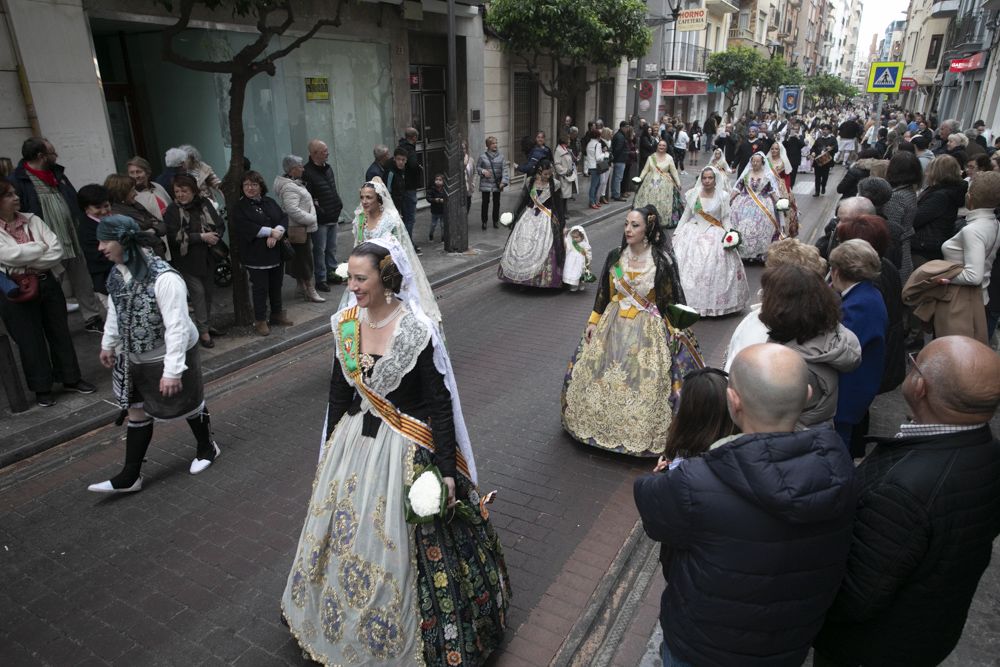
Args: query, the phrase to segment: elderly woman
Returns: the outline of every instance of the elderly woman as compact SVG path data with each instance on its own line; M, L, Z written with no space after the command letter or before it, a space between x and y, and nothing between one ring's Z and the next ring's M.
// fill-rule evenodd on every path
M200 152L192 145L183 145L179 147L185 153L186 158L182 168L196 180L201 196L212 203L217 205L222 196L220 189L221 181L211 166L203 161Z
M270 334L269 324L289 326L293 324L283 308L281 291L283 279L282 254L279 246L289 225L287 215L273 199L266 196L267 190L263 177L257 171L248 171L244 175L241 187L242 195L235 206L232 215L233 228L239 239L241 257L244 265L248 269L252 290L255 331L262 337ZM267 316L268 301L270 301L270 320Z
M856 369L841 373L840 389L834 421L836 430L844 442L854 453L862 455L859 443L852 443L852 431L863 419L880 388L885 367L886 337L888 314L882 296L873 283L880 273L881 261L875 249L865 240L855 238L843 242L832 251L829 257L831 284L840 294L843 325L855 334L861 346L861 363Z
M902 151L896 153L890 160L886 175L886 179L892 187L892 194L885 208L885 215L889 227L891 242L888 257L900 270L901 279L905 283L913 269L911 250L911 244L914 234L914 221L917 210L916 190L922 185L923 173L919 160L914 153Z
M167 241L171 255L171 262L184 278L198 331L201 345L207 348L215 347L211 335L219 335L210 325L212 300L213 278L218 259L228 255L228 249L222 240L225 230L225 224L213 205L200 195L197 182L191 175L181 174L173 179L174 202L164 212L164 222L167 228Z
M57 237L38 216L19 212L20 201L12 184L0 179L0 268L13 280L34 284L35 297L20 301L0 296L0 316L17 345L28 388L36 394L36 404L44 408L56 405L51 386L56 382L62 382L64 390L85 394L93 393L97 388L83 380L67 321L66 301L59 283L53 276L51 269L61 265L62 247ZM28 287L23 285L22 292Z
M808 365L812 394L798 421L799 426L807 428L831 424L837 409L839 395L844 391L840 388L839 377L857 367L860 359L861 349L856 337L840 323L841 316L837 297L818 273L804 266L793 264L784 264L764 270L761 281L762 303L759 317L768 334L768 342L779 343L796 351Z
M104 185L108 192L111 208L110 213L116 215L124 215L131 218L137 223L141 230L148 233L151 237L155 237L155 241L151 241L150 246L158 256L164 257L166 253L166 244L163 238L166 234L166 226L161 219L139 203L137 190L133 178L119 174L111 174L106 179Z
M155 182L157 183L168 192L172 194L173 184L173 178L178 175L184 173L184 164L187 158L185 151L180 148L175 147L167 150L164 157L164 169L162 173L156 177Z
M556 212L560 219L566 221L566 211L567 201L577 193L577 178L575 160L574 156L569 146L570 139L568 134L561 134L558 140L553 165L555 176L554 180L561 193L561 205L560 210Z
M500 213L500 199L502 191L509 183L509 174L504 156L498 149L496 137L490 136L485 139L486 149L475 164L479 174L479 188L481 195L481 221L483 230L487 229L487 217L492 200L492 228L498 228Z
M288 237L295 251L295 257L286 264L286 273L296 279L299 293L309 302L321 303L326 301L317 291L315 285L313 253L310 233L318 230L317 217L313 199L301 180L304 169L304 161L300 156L288 155L282 159L283 174L276 177L274 183L274 193L282 209L288 218L289 226L287 231Z
M949 155L940 155L930 162L924 174L924 188L917 198L917 210L913 220L914 236L911 242L911 253L914 269L929 260L942 258L941 245L954 235L959 209L964 206L968 185L962 178L961 167L955 158Z
M152 180L152 168L149 162L141 157L135 156L126 163L128 176L132 179L136 192L135 201L158 220L162 220L164 213L172 200L166 189L157 182Z
M731 195L731 222L733 228L740 232L742 241L738 248L741 258L750 261L762 261L772 243L787 235L789 228L784 225L776 204L781 195L781 186L773 171L766 166L765 156L759 152L752 156L747 166L736 182Z

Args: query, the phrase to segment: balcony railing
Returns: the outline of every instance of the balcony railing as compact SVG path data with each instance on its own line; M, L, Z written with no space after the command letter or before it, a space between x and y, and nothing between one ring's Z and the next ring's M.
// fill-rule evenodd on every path
M705 74L708 59L711 52L706 48L686 43L669 42L664 44L661 63L661 70L667 72L677 72L701 74Z
M931 18L946 18L955 16L958 12L960 4L960 0L937 0L931 4Z
M753 32L750 28L731 27L729 30L729 40L735 40L733 39L755 42Z
M739 0L705 0L705 6L710 12L723 13L735 13L739 11Z
M949 26L947 42L949 54L980 51L988 48L992 40L992 31L988 26L996 21L997 12L978 11L954 19Z

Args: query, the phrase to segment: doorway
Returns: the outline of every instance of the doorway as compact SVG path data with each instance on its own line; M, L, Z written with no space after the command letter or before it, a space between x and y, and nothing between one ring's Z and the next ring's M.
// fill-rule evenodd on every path
M409 77L412 126L417 129L419 134L416 148L418 164L422 167L424 182L420 184L420 189L424 191L433 180L434 174L447 172L447 159L445 151L446 129L446 67L432 65L410 65Z

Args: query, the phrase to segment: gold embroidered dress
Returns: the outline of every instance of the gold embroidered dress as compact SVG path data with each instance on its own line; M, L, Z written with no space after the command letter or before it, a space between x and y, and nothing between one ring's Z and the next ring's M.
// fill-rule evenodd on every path
M412 483L415 466L437 465L442 475L455 477L457 498L478 509L480 500L460 452L456 453L450 394L434 364L430 326L407 309L400 318L383 357L359 355L360 374L352 374L344 357L360 353L360 337L345 344L344 332L336 326L337 354L331 382L330 422L335 423L317 468L309 507L281 603L288 626L309 656L324 665L480 665L502 639L510 591L499 541L483 511L471 522L458 518L415 526L405 522L404 486ZM421 422L423 432L433 433L433 452L418 443L412 424ZM404 415L404 421L388 420L384 400ZM341 310L334 321L360 309Z
M628 257L629 251L615 249L610 253L602 274L594 310L589 321L597 327L589 343L582 341L568 371L562 397L562 419L564 427L575 439L599 448L637 456L656 456L664 451L667 433L680 389L681 377L701 364L693 337L672 327L667 319L659 314L669 303L684 304L684 299L673 258L655 258L651 248L633 261ZM634 297L619 288L626 280Z

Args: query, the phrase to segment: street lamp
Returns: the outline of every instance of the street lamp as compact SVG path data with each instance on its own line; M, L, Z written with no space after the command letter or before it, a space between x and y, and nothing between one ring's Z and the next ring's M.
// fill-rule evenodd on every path
M672 3L670 4L671 16L659 16L651 15L646 17L645 21L645 25L650 28L660 27L668 23L676 23L680 11L680 7L682 0L677 0L676 8ZM640 56L637 60L633 99L633 120L638 116L639 97L639 93L644 73L644 56ZM662 66L659 72L663 72Z
M767 43L767 48L769 52L770 58L774 58L778 50L781 46L780 41L772 40Z

